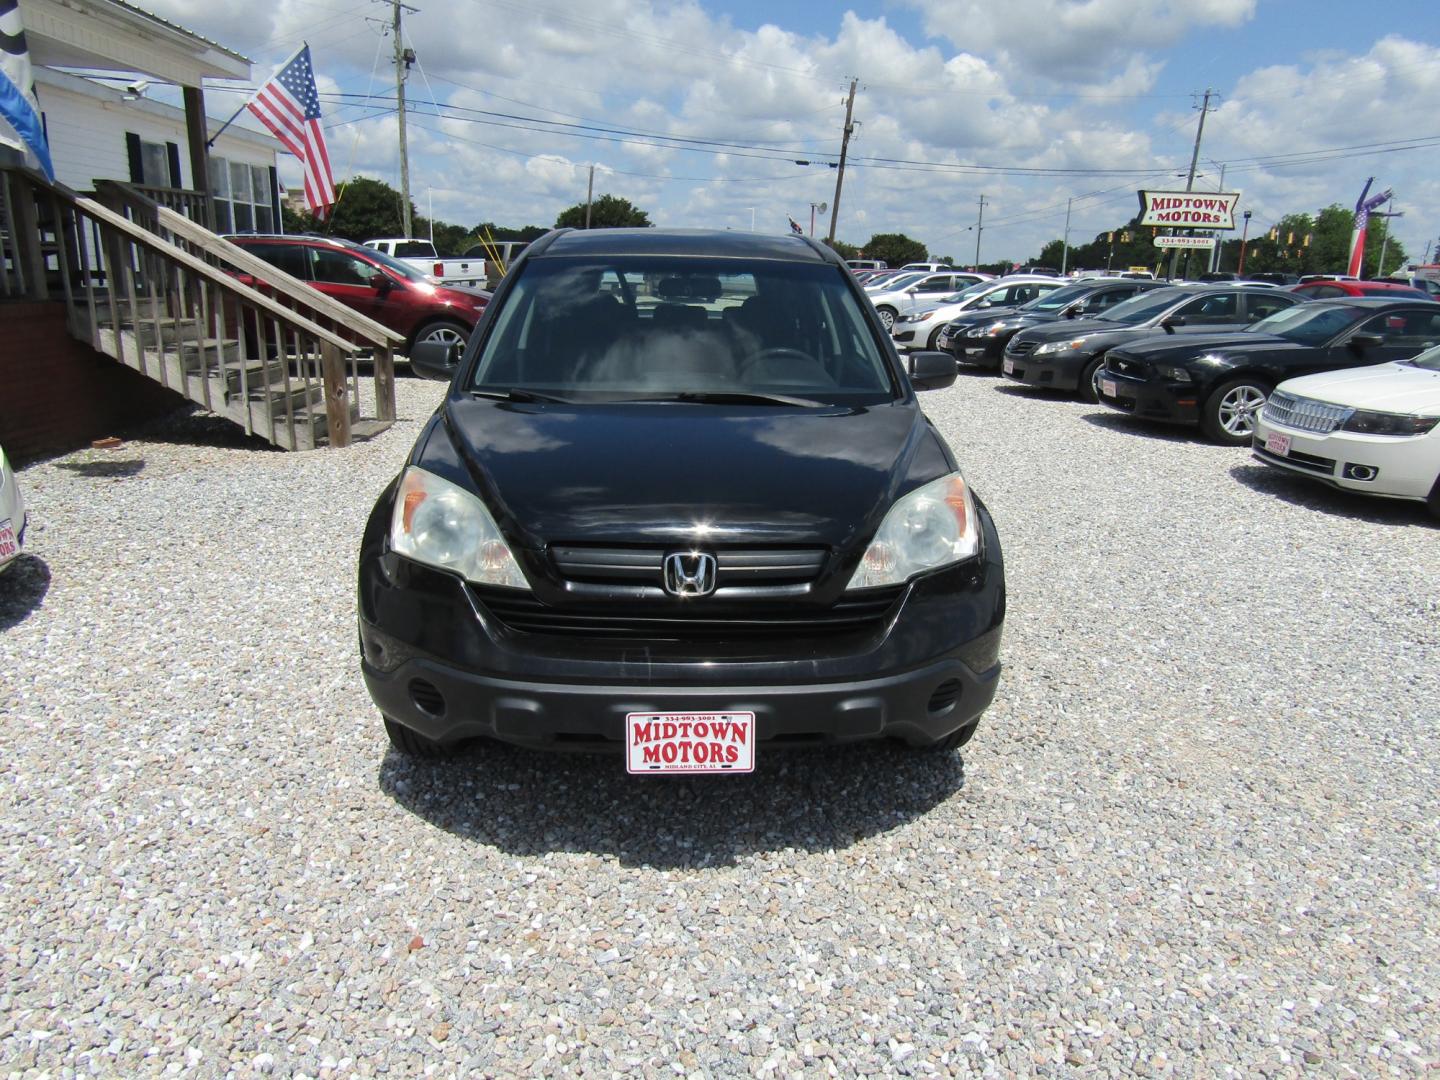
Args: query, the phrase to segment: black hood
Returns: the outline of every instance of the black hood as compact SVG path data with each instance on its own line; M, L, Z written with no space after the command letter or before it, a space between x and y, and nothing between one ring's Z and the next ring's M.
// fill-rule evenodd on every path
M1201 355L1208 352L1222 351L1228 354L1283 351L1313 348L1301 345L1281 336L1245 331L1211 334L1166 334L1161 331L1154 336L1126 345L1123 351L1128 355L1147 360Z
M913 400L868 407L832 406L814 409L662 403L560 404L495 401L457 393L447 401L441 422L417 450L414 462L480 492L509 539L534 550L555 542L645 543L686 541L821 544L841 549L872 533L897 494L954 468L948 455Z

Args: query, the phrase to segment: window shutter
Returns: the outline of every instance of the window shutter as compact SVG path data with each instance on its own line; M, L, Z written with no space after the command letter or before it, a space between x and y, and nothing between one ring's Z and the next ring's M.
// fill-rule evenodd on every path
M144 184L143 162L140 136L136 133L126 131L125 135L130 179L131 183L138 184Z
M171 142L166 142L170 180L170 187L179 189L184 188L181 169L180 150L178 144Z
M268 168L269 178L269 186L273 217L276 224L276 233L283 233L282 216L282 211L279 194L277 167L271 166Z

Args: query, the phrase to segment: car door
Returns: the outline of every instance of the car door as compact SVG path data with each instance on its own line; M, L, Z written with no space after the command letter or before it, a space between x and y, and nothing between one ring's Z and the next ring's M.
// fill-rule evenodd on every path
M1315 350L1311 359L1300 358L1296 369L1286 373L1286 377L1314 372L1372 365L1407 359L1424 350L1427 342L1440 342L1440 311L1430 311L1431 304L1425 303L1412 308L1394 308L1379 312L1344 331L1324 350ZM1380 338L1380 344L1360 347L1354 339L1368 335Z
M311 283L318 290L338 300L347 306L402 333L408 332L408 326L400 326L402 306L394 297L405 288L377 266L344 249L317 246L309 248Z

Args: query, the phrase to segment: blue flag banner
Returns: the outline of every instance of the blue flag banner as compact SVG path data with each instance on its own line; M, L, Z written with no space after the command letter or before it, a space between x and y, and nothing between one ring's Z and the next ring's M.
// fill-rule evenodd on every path
M0 0L0 143L27 150L34 156L48 179L54 181L54 172L35 94L27 45L20 17L19 0Z

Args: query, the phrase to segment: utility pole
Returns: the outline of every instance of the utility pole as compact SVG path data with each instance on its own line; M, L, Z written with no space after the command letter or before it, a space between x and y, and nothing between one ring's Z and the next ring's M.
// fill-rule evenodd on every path
M1205 121L1213 91L1208 86L1205 92L1187 180L1186 192L1192 192L1195 174L1197 170L1199 154ZM1180 251L1177 247L1172 253L1169 277L1173 279L1176 275L1179 259Z
M1222 247L1222 234L1214 232L1215 246L1212 248L1209 269L1212 273L1220 270ZM1217 193L1224 193L1224 177L1228 163L1220 163L1221 166Z
M406 106L405 87L408 65L414 58L414 53L404 48L402 28L402 10L417 14L419 10L396 0L392 0L392 33L394 41L394 57L397 99L403 230L405 238L411 237L413 226L411 207L406 122Z
M831 218L827 241L832 247L834 243L839 211L848 146L853 130L853 107L858 79L852 78L846 105L846 114L842 137L842 145L838 167L835 192L831 212Z
M1068 237L1070 229L1071 213L1073 198L1067 198L1067 211L1064 237L1062 243L1062 260L1061 275L1064 276L1066 272L1068 264Z
M983 231L983 213L985 205L986 196L982 193L979 198L979 211L976 229L977 233L975 259L975 268L978 272L979 268L981 238Z
M585 222L585 230L591 229L591 219L593 196L594 164L589 165L589 177L587 187L587 192Z

